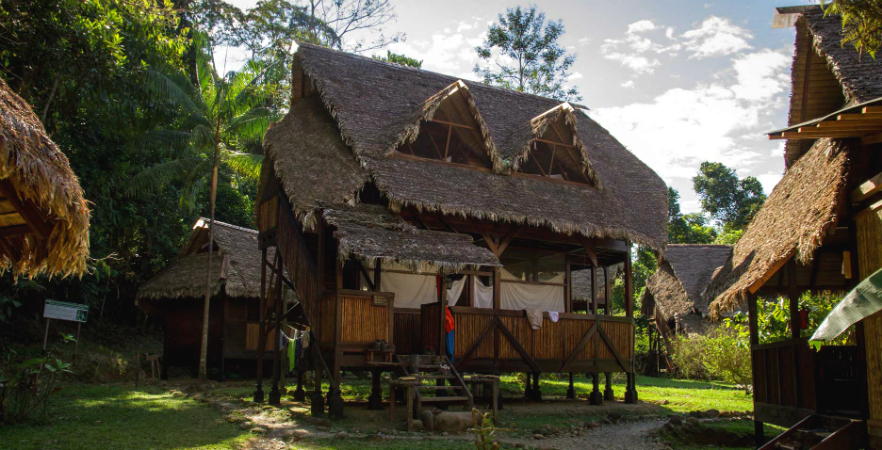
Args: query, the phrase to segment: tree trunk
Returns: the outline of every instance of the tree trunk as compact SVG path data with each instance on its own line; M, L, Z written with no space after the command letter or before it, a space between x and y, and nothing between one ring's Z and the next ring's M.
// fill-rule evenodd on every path
M213 222L215 215L215 203L217 191L218 163L218 156L219 150L215 147L214 156L210 196L210 206L208 256L206 282L206 288L204 302L203 323L199 370L199 380L207 380L207 357L209 330L209 319L211 292L212 272L213 240Z

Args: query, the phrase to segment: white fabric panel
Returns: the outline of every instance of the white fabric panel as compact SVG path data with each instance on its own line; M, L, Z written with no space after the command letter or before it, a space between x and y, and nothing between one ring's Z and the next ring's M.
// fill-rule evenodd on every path
M500 298L500 309L517 310L531 309L541 311L564 311L564 286L557 286L508 282L503 281L519 279L505 269L501 269ZM562 274L548 281L554 283L563 283L566 275Z
M432 275L428 275L407 274L383 272L380 279L380 292L391 292L395 294L394 305L399 308L419 308L421 305L438 301L436 286L436 276Z
M476 275L474 278L474 307L479 308L493 308L493 286L485 286Z
M447 298L449 306L455 306L464 288L466 281L468 277L464 275L460 280L456 280L452 282L451 288L447 290Z

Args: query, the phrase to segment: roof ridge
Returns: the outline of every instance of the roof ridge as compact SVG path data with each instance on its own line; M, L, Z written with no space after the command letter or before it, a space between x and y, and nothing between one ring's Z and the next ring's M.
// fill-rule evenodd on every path
M254 234L259 234L259 230L256 230L235 225L220 221L216 219L210 222L214 225L218 225L237 230L242 231L248 232ZM205 217L200 216L197 223L202 222L209 223L210 219Z
M591 110L587 106L563 100L558 100L548 97L519 91L492 85L477 81L465 79L438 72L384 61L369 57L304 42L304 43L297 42L298 47L305 47L317 50L341 54L376 64L388 66L393 68L419 72L434 75L442 78L454 80L450 83L460 80L464 82L469 82L508 94L556 102L559 104L568 103L578 109Z

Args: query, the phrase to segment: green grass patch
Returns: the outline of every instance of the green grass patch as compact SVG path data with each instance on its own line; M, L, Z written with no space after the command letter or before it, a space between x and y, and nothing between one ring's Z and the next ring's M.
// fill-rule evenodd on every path
M693 450L706 449L710 447L743 450L753 449L754 435L754 424L751 420L704 423L683 432L679 436L665 431L661 435L662 440L673 448L684 450ZM764 432L767 442L785 430L782 428L767 424L764 428Z
M49 408L50 424L28 423L0 428L0 449L47 449L90 450L99 448L150 449L201 449L208 450L235 449L251 435L224 421L218 411L194 401L175 396L155 388L133 390L131 386L115 385L89 385L76 384L67 386L52 399Z

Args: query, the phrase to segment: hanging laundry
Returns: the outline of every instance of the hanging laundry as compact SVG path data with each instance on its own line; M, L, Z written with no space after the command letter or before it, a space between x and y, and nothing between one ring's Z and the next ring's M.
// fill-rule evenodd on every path
M541 328L543 320L543 312L539 310L531 309L524 309L532 330L538 330Z
M547 311L548 314L551 321L551 322L556 323L559 321L559 312L555 311Z

